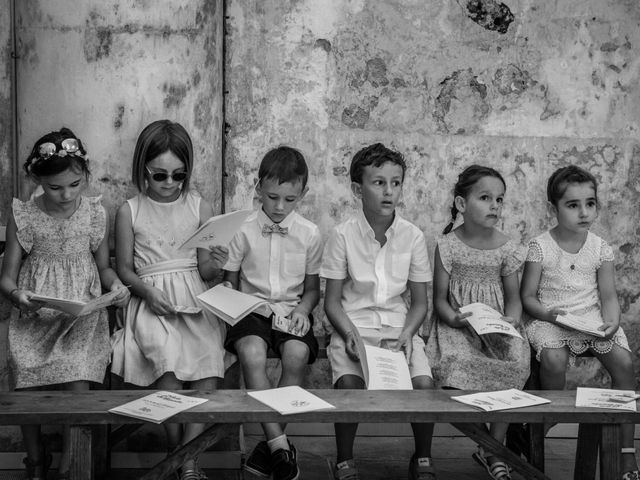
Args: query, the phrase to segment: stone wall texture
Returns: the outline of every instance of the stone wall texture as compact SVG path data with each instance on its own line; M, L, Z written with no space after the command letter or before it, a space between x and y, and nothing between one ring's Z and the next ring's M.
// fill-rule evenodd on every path
M352 155L363 146L380 141L404 154L409 166L401 214L423 228L431 249L449 219L453 184L464 167L475 162L497 168L506 178L507 188L502 229L522 243L551 226L544 194L547 176L556 168L573 162L590 170L600 182L601 211L594 230L614 246L618 290L623 312L622 324L630 339L636 363L639 368L640 329L638 323L640 285L637 265L640 259L638 194L640 190L640 4L634 0L509 0L502 4L493 0L432 0L350 1L346 0L275 2L229 0L227 9L226 118L229 128L226 156L226 205L241 207L249 195L261 156L274 145L290 143L303 151L311 169L310 190L299 210L319 225L324 234L358 207L349 189L348 168ZM608 379L593 361L570 373L572 382L604 383Z

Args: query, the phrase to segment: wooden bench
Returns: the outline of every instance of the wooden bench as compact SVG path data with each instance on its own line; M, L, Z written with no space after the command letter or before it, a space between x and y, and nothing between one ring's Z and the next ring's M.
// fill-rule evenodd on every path
M187 392L198 396L208 398L208 402L170 418L167 422L178 423L198 422L211 425L197 438L151 469L141 478L145 480L167 478L186 459L199 454L223 437L235 424L268 422L309 423L357 422L362 423L394 423L417 422L449 423L490 452L496 453L527 479L547 479L543 472L518 457L489 436L482 424L486 422L528 423L534 425L545 423L580 423L599 439L600 463L600 480L620 479L620 423L640 423L640 413L589 408L575 408L575 392L561 391L532 392L551 400L551 404L496 412L484 412L452 400L451 396L470 392L441 390L421 391L395 391L331 390L310 390L336 407L334 409L284 416L255 400L241 390L221 390L214 392ZM114 391L63 392L12 392L0 393L0 425L52 424L57 425L70 424L72 456L71 480L85 480L93 478L92 459L94 455L92 437L95 426L114 425L126 430L141 422L135 419L108 413L109 409L145 395L148 391ZM575 479L586 480L595 478L595 459L586 457L579 451L576 457Z

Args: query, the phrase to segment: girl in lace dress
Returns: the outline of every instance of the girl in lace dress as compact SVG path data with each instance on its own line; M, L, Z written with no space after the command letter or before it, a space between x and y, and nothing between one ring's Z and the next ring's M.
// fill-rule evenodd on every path
M133 158L132 180L141 193L129 200L119 209L116 219L116 257L117 269L123 280L131 285L133 295L127 309L124 328L114 333L112 372L122 377L125 382L167 390L190 388L206 391L216 389L224 376L224 343L226 328L222 321L212 314L199 308L197 313L181 311L180 307L200 307L195 297L209 288L204 281L214 279L229 256L226 247L213 247L209 249L180 249L181 244L196 231L201 224L213 215L212 207L188 187L193 168L193 149L190 137L182 125L161 119L150 124L139 134ZM187 443L204 430L202 424L166 424L169 451ZM180 479L197 480L207 477L197 468L195 459L190 459L182 466Z
M524 253L521 248L495 227L500 217L505 193L505 183L498 171L487 167L473 165L466 168L460 175L454 189L454 202L451 210L452 218L436 248L434 278L434 322L427 346L436 384L441 387L475 390L493 390L523 387L529 374L530 355L528 342L520 338L501 334L478 335L465 319L470 313L460 313L459 308L472 303L481 302L499 311L524 335L521 319L522 309L518 292L518 271L523 263ZM473 456L487 471L492 478L502 480L510 479L509 470L506 464L493 456L486 457L480 448ZM498 441L504 442L508 424L495 423L490 425L489 434ZM453 229L458 212L465 222Z
M29 299L35 294L80 301L88 301L101 295L103 287L110 290L123 289L114 304L125 306L130 295L109 264L107 215L98 198L85 197L81 195L87 184L89 175L85 151L80 140L67 128L45 135L36 142L24 166L27 173L42 189L42 194L26 202L14 198L7 228L7 243L0 281L0 289L20 311L10 318L8 338L9 361L16 389L31 389L46 390L55 384L72 391L89 390L89 382L102 383L109 360L110 349L107 312L103 309L78 318L46 307ZM44 479L50 459L45 458L39 424L21 427L27 456L24 460L29 479ZM68 429L64 429L61 461L56 478L68 478L70 457Z
M602 239L588 230L598 214L597 184L594 176L579 167L571 165L556 170L548 180L547 196L550 207L557 220L557 226L530 241L521 288L522 301L525 312L533 319L526 325L529 339L539 361L541 389L564 389L567 365L578 355L589 351L600 360L611 376L613 389L635 390L635 383L631 354L625 333L619 326L620 310L614 283L613 249ZM622 426L622 456L624 480L640 480L633 446L634 425L626 424ZM557 315L570 313L599 324L604 337L599 337L561 326L556 321Z

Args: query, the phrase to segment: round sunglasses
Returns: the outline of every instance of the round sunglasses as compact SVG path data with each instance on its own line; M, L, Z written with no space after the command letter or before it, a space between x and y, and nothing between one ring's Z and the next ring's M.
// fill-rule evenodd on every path
M163 182L167 180L170 175L172 180L176 182L182 182L187 178L188 174L185 172L173 172L170 174L166 172L155 172L151 171L148 167L145 167L149 175L154 181L159 182Z
M59 151L55 143L51 142L46 142L41 144L38 149L39 157L43 159L47 159L54 155L63 156L68 154L81 156L79 152L80 149L78 140L74 138L69 138L63 140L60 144L61 148Z

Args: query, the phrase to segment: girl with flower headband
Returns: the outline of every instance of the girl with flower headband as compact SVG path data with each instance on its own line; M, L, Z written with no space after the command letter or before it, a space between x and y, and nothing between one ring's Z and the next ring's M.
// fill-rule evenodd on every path
M9 360L16 389L46 390L55 384L66 390L76 391L89 390L89 382L102 383L109 361L110 349L107 313L104 309L79 317L48 308L30 298L35 294L86 302L101 295L103 287L109 290L123 289L113 304L125 306L130 294L109 264L107 214L98 197L81 196L88 183L89 173L85 150L80 140L67 127L43 136L35 144L24 165L25 171L42 189L42 194L26 202L14 198L7 228L6 249L0 279L0 290L19 310L10 319L8 336ZM51 456L45 453L39 425L21 426L27 456L24 461L29 479L45 479ZM56 478L68 478L70 462L68 428L64 429L61 461Z
M180 249L181 245L213 214L212 207L198 195L188 189L193 166L193 147L189 135L181 125L162 119L146 126L138 138L133 157L132 181L140 193L125 203L118 211L116 219L116 261L118 273L129 284L134 295L127 309L124 328L114 333L112 372L122 377L127 383L167 390L190 388L202 390L215 390L224 376L224 342L226 329L222 321L200 308L196 296L208 289L206 281L215 279L229 254L226 247L213 246L209 249ZM202 424L166 424L169 451L186 444L205 429ZM199 480L205 478L193 457L184 463L180 472L180 480Z

